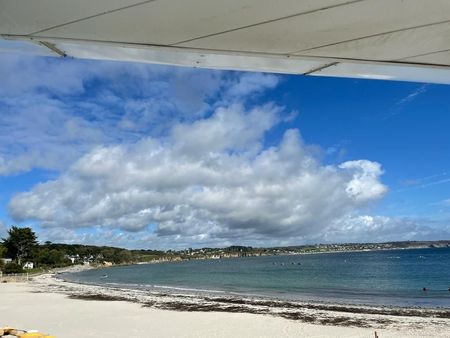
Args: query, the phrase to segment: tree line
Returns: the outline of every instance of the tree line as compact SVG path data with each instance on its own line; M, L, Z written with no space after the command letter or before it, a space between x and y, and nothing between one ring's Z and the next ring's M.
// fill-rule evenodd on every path
M29 227L20 228L13 225L8 232L6 238L2 238L0 246L0 270L4 273L19 273L24 272L24 267L33 265L33 269L44 269L66 267L75 264L118 264L131 263L139 261L157 259L164 255L165 251L151 250L129 250L115 247L74 244L62 244L49 242L39 243L36 233Z

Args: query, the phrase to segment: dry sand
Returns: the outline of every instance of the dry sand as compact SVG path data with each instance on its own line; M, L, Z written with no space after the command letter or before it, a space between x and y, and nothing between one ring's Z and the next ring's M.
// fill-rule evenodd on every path
M162 297L155 295L146 296L126 290L82 285L60 281L49 275L44 275L29 283L12 283L0 284L0 327L8 325L22 329L36 329L62 338L99 337L269 337L373 337L376 330L380 338L395 337L450 337L450 319L418 316L408 317L384 315L353 314L347 313L350 318L377 319L372 321L368 320L362 324L372 327L317 325L298 320L287 319L271 314L234 313L210 311L206 312L165 310L147 305L161 305L153 299L163 299L162 303L174 304L174 298L170 296ZM337 312L307 309L308 315L326 318L343 315ZM86 295L93 299L114 297L120 294L131 301L115 301L87 300L68 298ZM188 299L191 304L195 300Z

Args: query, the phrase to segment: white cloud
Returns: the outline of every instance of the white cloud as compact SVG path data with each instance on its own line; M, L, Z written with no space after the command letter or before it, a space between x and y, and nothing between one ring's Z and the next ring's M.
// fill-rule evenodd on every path
M268 89L273 89L278 85L280 78L274 75L258 73L246 73L237 81L235 81L229 85L225 95L235 97L247 97L251 95L260 93Z
M218 102L225 107L234 102L244 101L243 96L258 95L263 91L276 85L278 77L272 75L237 73L137 64L20 56L12 54L0 55L0 76L2 83L0 90L0 175L9 175L37 168L63 171L81 156L99 145L125 143L131 143L150 135L154 137L164 136L176 124L193 121L208 114Z
M335 221L320 232L311 234L307 236L297 236L279 237L274 235L269 237L261 234L248 235L248 233L236 230L227 237L212 237L202 234L163 236L148 231L137 233L103 227L84 229L74 229L46 228L40 230L38 234L41 242L48 240L60 243L80 243L96 245L107 245L131 248L176 249L184 249L188 247L223 247L232 245L269 246L298 245L302 243L373 242L383 242L405 240L437 240L450 238L450 228L449 223L436 222L429 219L415 219L364 215L356 216L348 215Z
M383 195L387 192L387 188L379 182L379 177L384 173L379 163L366 160L358 160L356 161L348 161L338 166L342 169L353 169L353 177L348 184L346 190L349 195L358 200L365 201L370 201L375 196L379 196Z
M98 147L79 159L69 171L56 180L37 185L30 191L16 195L11 201L9 207L11 214L18 220L35 219L45 227L87 227L92 226L139 231L151 224L157 224L156 236L199 238L203 241L213 240L229 240L234 238L261 239L306 236L320 232L333 222L382 197L387 189L378 181L382 171L379 164L368 161L346 162L339 166L323 166L310 148L304 144L297 129L287 130L280 144L267 149L258 147L266 131L279 121L279 109L272 106L257 107L248 112L238 105L233 105L228 108L218 108L212 116L192 123L177 124L168 138L162 139L146 138L134 144Z
M247 113L241 104L235 104L230 107L222 107L218 108L212 117L207 119L198 120L190 124L179 124L175 126L172 131L172 138L178 147L180 152L184 154L200 155L205 152L234 151L249 150L249 145L258 146L263 137L265 132L272 128L280 120L279 114L283 109L272 105L268 105L254 109Z
M436 221L429 219L421 219L415 218L378 216L364 215L355 216L350 214L345 217L336 220L322 233L315 237L327 242L380 242L410 240L438 240L450 237L450 222L440 222L436 225Z
M66 165L98 143L107 141L106 136L87 121L77 116L72 116L66 112L67 107L63 102L38 94L24 97L10 99L3 97L2 103L9 107L2 110L0 117L0 175L6 175L31 169L35 167L54 169L62 169Z

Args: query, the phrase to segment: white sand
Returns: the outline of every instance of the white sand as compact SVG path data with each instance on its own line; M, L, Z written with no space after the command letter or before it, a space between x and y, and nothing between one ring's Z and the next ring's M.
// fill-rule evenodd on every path
M363 328L315 325L268 315L237 313L211 312L183 312L163 310L143 307L139 304L123 301L92 301L71 299L62 293L36 292L42 290L42 285L35 283L16 283L0 284L0 327L7 325L22 329L36 329L54 335L59 338L102 337L242 337L374 337L375 328ZM395 337L450 337L450 320L431 319L426 329L413 329L405 317L405 325L397 329L376 329L380 338Z

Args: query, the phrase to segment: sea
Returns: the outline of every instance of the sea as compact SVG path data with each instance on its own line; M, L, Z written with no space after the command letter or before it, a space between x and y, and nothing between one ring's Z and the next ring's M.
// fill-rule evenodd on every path
M132 265L88 270L63 275L66 280L82 283L153 291L160 291L165 293L239 296L298 301L310 301L337 304L344 304L433 308L450 308L450 248L427 248L421 249L388 250L359 252L345 252L293 255L230 258Z

